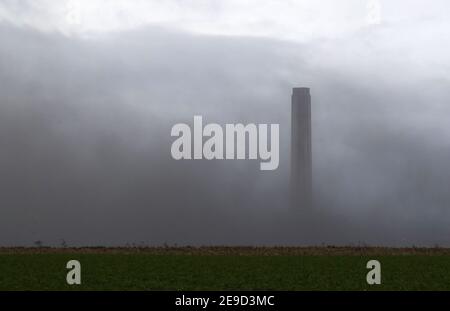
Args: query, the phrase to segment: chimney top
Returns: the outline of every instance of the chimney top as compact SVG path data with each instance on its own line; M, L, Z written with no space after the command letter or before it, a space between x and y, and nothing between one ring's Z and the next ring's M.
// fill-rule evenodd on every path
M306 87L294 87L293 90L293 95L309 95L310 92L310 88Z

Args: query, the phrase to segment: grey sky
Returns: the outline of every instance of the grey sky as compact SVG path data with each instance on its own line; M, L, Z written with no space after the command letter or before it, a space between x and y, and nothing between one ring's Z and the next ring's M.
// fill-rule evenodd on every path
M72 245L143 243L213 244L310 244L315 243L409 245L450 245L450 168L448 161L450 154L450 87L449 6L446 1L341 1L298 1L225 1L117 1L105 8L104 1L1 1L0 6L0 179L0 245L28 245L37 240L57 245L62 238ZM214 162L174 162L170 157L170 127L177 122L191 122L194 114L202 114L207 122L281 123L281 168L270 173L258 171L258 161ZM291 221L287 212L288 157L290 92L293 86L310 86L313 99L313 126L314 178L318 214L312 225L302 220ZM380 9L378 18L369 14L372 7Z

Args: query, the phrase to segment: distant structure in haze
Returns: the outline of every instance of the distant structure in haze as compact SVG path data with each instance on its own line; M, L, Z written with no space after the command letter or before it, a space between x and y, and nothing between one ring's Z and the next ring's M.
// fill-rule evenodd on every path
M299 87L301 88L293 88L291 114L291 178L290 182L291 202L292 207L298 210L310 210L312 203L312 163L311 140L311 97L309 88Z

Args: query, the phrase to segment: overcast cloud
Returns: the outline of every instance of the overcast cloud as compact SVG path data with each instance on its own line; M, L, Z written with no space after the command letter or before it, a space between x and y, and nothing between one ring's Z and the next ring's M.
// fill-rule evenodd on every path
M450 168L448 161L450 154L450 58L450 5L445 1L338 1L293 1L141 1L86 1L9 1L0 2L0 184L0 245L29 245L38 240L57 246L63 239L70 245L181 244L317 244L450 245ZM280 168L272 172L259 172L259 161L173 161L170 156L170 127L179 122L191 122L195 114L202 114L207 122L230 123L279 123L281 132ZM313 151L315 210L313 214L293 217L288 208L290 101L291 87L310 86L313 102Z

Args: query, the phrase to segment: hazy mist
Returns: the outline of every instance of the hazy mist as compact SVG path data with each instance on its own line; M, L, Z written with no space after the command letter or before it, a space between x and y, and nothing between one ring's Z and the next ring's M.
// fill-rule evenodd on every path
M60 245L63 239L70 245L188 245L218 244L241 245L282 245L344 244L450 246L450 74L449 47L439 42L450 35L449 28L431 41L427 30L437 25L421 24L381 25L352 31L350 35L299 42L266 37L199 34L157 25L149 25L88 38L2 22L0 30L0 246L31 245L39 239L47 245ZM171 127L178 122L192 124L194 115L202 115L206 123L280 123L280 167L274 171L259 171L259 160L216 160L176 161L171 158ZM289 207L289 182L290 98L292 87L310 86L312 99L314 210L310 213L293 212ZM412 39L402 36L412 30L415 34Z

